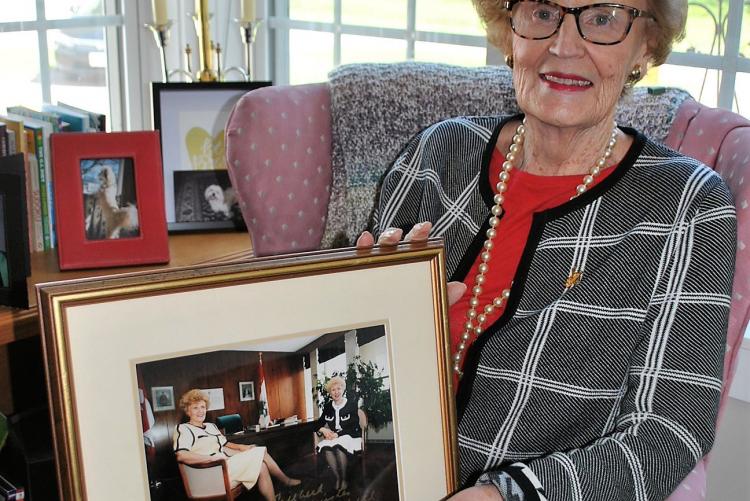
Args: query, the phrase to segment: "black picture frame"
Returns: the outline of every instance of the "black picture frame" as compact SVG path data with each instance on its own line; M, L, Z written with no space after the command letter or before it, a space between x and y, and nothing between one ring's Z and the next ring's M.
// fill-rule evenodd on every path
M229 190L230 186L223 155L217 153L214 147L217 141L223 142L223 133L229 114L237 101L246 93L259 88L273 85L269 80L248 82L175 82L171 83L153 82L151 86L152 99L153 127L161 133L162 163L164 178L164 191L167 226L170 233L191 231L232 230L242 231L246 229L237 203L209 203L209 188L214 187L215 192L229 201ZM212 154L207 158L195 153L195 146L208 142ZM209 168L213 164L224 168ZM208 123L208 132L204 127Z
M28 301L27 278L30 274L30 262L25 173L23 153L9 156L0 157L0 250L4 255L4 269L0 275L0 304L17 308L28 308Z

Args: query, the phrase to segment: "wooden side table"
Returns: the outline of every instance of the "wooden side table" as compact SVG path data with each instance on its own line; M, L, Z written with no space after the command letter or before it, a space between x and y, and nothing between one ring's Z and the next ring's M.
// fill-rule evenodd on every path
M36 284L47 282L92 277L101 277L130 272L171 269L201 264L219 263L244 260L252 257L252 248L249 235L244 232L216 233L182 234L169 236L170 257L169 265L65 271L59 271L56 250L32 254L31 266L32 275L28 281L30 309L23 310L0 306L0 346L22 339L39 335L39 327L35 288Z

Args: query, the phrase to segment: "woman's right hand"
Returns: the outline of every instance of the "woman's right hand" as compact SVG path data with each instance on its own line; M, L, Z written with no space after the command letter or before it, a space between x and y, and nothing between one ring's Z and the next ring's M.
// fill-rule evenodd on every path
M432 222L426 221L414 225L412 228L402 240L403 231L399 228L388 228L381 233L376 242L374 237L370 232L366 231L362 233L356 242L356 247L360 249L366 249L372 247L376 243L379 245L396 245L400 242L422 242L427 240L432 226ZM461 282L454 281L447 284L448 305L451 306L457 302L466 292L467 286Z

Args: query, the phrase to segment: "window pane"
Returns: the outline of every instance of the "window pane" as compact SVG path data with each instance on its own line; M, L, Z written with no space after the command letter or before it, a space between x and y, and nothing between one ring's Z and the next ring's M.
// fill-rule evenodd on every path
M5 68L13 68L13 71L7 71L3 72L2 92L0 92L0 113L4 113L7 106L22 105L38 109L42 100L41 85L39 79L39 64L38 41L36 32L16 32L14 33L0 33L0 60Z
M670 65L664 65L651 69L638 85L655 86L667 86L681 88L687 91L698 101L708 106L716 107L718 91L720 83L720 73L716 70Z
M23 21L36 20L36 11L35 2L30 1L0 0L0 22Z
M736 82L735 84L736 94L733 106L734 111L750 119L750 73L738 73L736 76Z
M290 18L293 19L320 22L334 22L334 13L333 0L290 0L289 7Z
M289 40L290 46L290 55L289 66L290 84L297 84L326 81L328 72L333 68L333 53L334 39L333 34L301 30L290 30Z
M103 0L45 0L45 13L47 19L65 19L98 15L104 15Z
M342 35L341 44L341 64L368 62L384 63L402 61L406 59L407 44L405 40L386 38L373 37L349 35Z
M51 85L51 97L53 102L61 102L110 116L109 109L108 93L106 85L106 51L104 28L78 28L74 29L52 30L48 31Z
M746 57L750 58L750 2L746 1L743 12L742 28L742 32L740 48L740 53Z
M376 3L360 0L342 0L342 24L348 24L407 29L407 4L406 0L380 0Z
M426 42L416 42L415 47L415 60L420 61L450 64L465 66L485 66L486 62L486 48L472 47L438 43Z
M465 0L416 0L416 29L420 31L441 32L484 36L485 31L473 6L471 1Z
M720 55L724 53L725 45L723 38L719 37L721 24L720 20L725 19L728 12L728 1L722 0L701 0L696 2L689 2L685 39L675 45L675 50L681 52L695 52L706 54Z

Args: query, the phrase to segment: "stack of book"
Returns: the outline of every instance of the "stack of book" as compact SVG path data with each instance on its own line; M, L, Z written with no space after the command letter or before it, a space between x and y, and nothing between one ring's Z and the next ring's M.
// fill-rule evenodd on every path
M0 156L23 153L25 157L25 167L27 183L26 192L30 251L43 251L55 248L56 240L49 137L53 132L93 132L106 130L106 120L104 115L84 110L61 103L55 105L45 104L40 111L21 106L7 107L7 115L0 115Z

